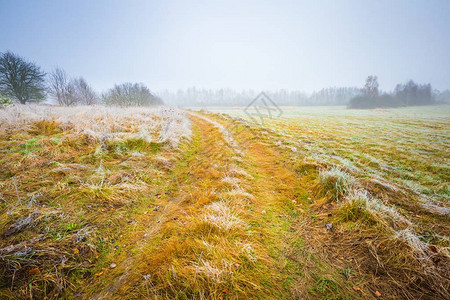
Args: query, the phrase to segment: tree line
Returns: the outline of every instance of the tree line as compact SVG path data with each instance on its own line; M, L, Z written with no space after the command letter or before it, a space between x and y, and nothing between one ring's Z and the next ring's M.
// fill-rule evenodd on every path
M47 74L40 67L33 63L14 53L8 51L4 53L0 53L0 106L14 102L22 104L33 102L40 103L49 96L59 104L65 106L101 104L123 106L142 106L159 105L163 103L161 99L153 94L143 83L127 83L117 84L112 88L100 95L92 88L83 77L70 77L62 68L56 68Z
M450 90L441 91L433 90L431 84L418 84L411 80L403 84L398 84L392 92L384 92L379 89L378 80L377 76L369 76L364 87L360 88L354 87L331 87L321 89L310 94L300 91L277 90L275 91L265 91L266 95L279 106L325 106L334 105L347 106L350 108L365 108L394 107L418 105L430 105L438 103L450 103ZM231 89L204 89L192 87L187 89L181 89L175 92L167 90L160 92L159 95L165 102L173 105L197 107L210 106L244 106L251 102L261 91L249 90L238 91Z
M361 90L361 94L356 96L351 99L348 105L349 108L357 108L361 109L372 108L397 107L406 106L431 105L437 103L446 103L450 102L450 90L441 91L433 90L431 84L419 84L411 80L401 84L397 84L394 90L390 93L384 92L380 92L377 76L372 75L367 77L364 87Z
M24 104L32 102L40 102L49 97L53 99L60 105L68 106L101 104L123 106L141 106L158 105L163 103L162 99L171 104L185 106L245 106L258 95L260 91L246 90L240 92L230 89L200 89L193 87L185 90L171 91L162 91L157 97L143 83L124 83L116 85L100 95L87 82L83 77L70 77L62 68L56 68L47 74L36 64L8 51L0 54L0 107L13 102ZM440 92L432 89L431 84L418 84L411 80L403 84L398 84L392 92L388 93L379 91L378 78L375 76L369 76L363 88L349 87L330 87L308 94L301 91L290 91L286 90L266 91L267 95L278 105L289 106L326 105L346 105L350 108L363 108L394 107L416 105L427 105L437 103L450 102L450 90Z
M392 92L384 92L379 89L378 80L377 76L369 76L364 87L360 88L354 87L331 87L321 89L310 94L300 91L277 90L275 91L265 91L266 95L279 106L327 106L332 105L347 106L350 108L365 108L394 107L418 105L430 105L438 103L450 103L450 90L441 91L433 90L431 84L418 84L411 80L403 84L398 84ZM174 92L167 90L163 91L158 94L165 102L173 105L197 107L210 106L244 106L250 103L261 91L249 90L238 91L231 89L204 89L192 87L187 89L180 89Z
M244 106L251 102L260 92L255 90L247 90L237 91L229 88L223 89L205 89L193 87L186 89L180 89L176 92L167 90L163 91L158 94L167 103L183 106L195 106L199 107L206 106ZM308 94L302 91L292 91L283 89L272 91L265 91L269 98L274 101L277 105L284 106L302 106L325 105L347 105L350 99L360 94L360 89L355 87L330 87Z

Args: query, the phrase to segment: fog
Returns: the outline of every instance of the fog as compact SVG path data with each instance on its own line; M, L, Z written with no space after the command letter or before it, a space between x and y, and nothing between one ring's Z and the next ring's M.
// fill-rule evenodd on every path
M431 84L440 91L449 87L450 69L450 27L448 21L450 2L446 1L219 1L66 1L1 1L0 6L0 51L10 50L38 63L47 71L58 65L74 76L83 76L99 91L104 91L116 83L129 82L143 82L154 92L173 91L195 87L203 89L266 90L296 90L308 93L329 87L360 87L368 75L377 75L382 89L393 90L397 83L411 79Z
M83 77L99 94L106 92L115 84L142 83L153 93L160 96L165 103L177 105L244 105L263 90L282 105L346 105L352 97L358 95L368 75L377 76L380 92L392 93L397 85L412 79L420 84L431 84L432 92L443 101L447 101L448 95L440 96L450 85L450 27L447 19L450 12L450 2L446 1L345 1L143 1L60 1L1 1L0 6L0 52L10 51L37 63L47 74L59 66L73 78Z

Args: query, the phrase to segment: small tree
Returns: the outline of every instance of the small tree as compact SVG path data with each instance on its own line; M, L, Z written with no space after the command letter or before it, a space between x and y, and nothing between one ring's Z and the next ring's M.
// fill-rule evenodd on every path
M49 94L61 105L69 106L78 104L91 105L97 103L98 97L92 87L88 84L84 78L80 77L81 78L70 79L66 72L60 68L56 68L50 73L48 78Z
M375 76L371 75L367 77L365 85L363 90L365 95L376 98L379 94L379 89L378 91L379 86L377 76Z
M76 102L75 91L74 87L70 82L70 80L67 74L63 69L59 68L55 68L48 76L48 86L49 94L57 101L59 105L63 105L67 106L74 105Z
M162 104L161 99L153 95L150 91L144 84L130 83L124 83L115 86L102 95L103 100L107 105L128 106L145 106L158 105Z
M70 82L74 86L75 92L76 103L80 104L89 105L93 105L97 103L98 101L98 97L96 93L93 89L86 81L84 78L80 77L80 78L74 79Z
M4 53L0 53L0 92L5 96L18 101L22 104L33 101L38 102L45 98L45 81L44 79L46 74L35 64L31 62L25 61L25 59L9 51Z

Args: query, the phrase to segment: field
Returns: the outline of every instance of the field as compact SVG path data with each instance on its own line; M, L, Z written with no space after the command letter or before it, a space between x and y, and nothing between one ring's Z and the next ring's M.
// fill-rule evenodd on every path
M140 108L13 106L0 111L0 298L139 299L372 299L448 299L450 295L449 187L450 177L450 106L415 107L384 110L348 110L340 107L284 108L280 118L265 118L263 124L248 118L241 108L193 111L166 107Z

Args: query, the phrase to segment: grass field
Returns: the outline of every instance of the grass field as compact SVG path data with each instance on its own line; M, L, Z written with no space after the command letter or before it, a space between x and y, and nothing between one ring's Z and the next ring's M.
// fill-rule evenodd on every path
M448 186L450 171L450 166L448 147L450 143L450 106L437 106L433 107L413 107L398 109L358 110L349 110L342 107L316 107L284 108L281 118L265 119L266 126L272 129L281 137L278 141L281 145L294 147L309 159L322 163L340 166L349 172L395 183L412 190L418 194L429 204L434 201L448 201L450 196ZM246 118L241 108L234 109L221 109L216 111L237 117Z
M149 109L90 107L65 108L42 106L14 106L0 111L0 298L173 299L446 299L450 298L449 185L450 106L417 107L383 110L348 110L340 107L284 108L282 116L257 125L248 119L241 108L187 111L164 107Z

